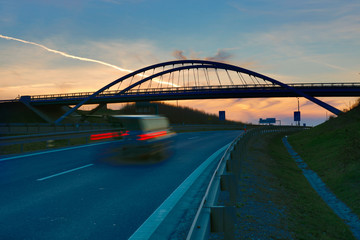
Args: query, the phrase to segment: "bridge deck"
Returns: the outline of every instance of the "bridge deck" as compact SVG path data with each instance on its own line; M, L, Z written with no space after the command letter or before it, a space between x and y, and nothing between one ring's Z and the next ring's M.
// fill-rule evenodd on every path
M232 85L176 87L168 88L134 89L130 90L124 94L118 95L119 91L105 91L89 101L88 104L129 102L140 101L177 100L194 99L207 99L230 98L253 98L276 97L297 97L296 93L287 88L272 84L258 84L248 85ZM287 85L293 88L297 89L311 96L318 97L332 97L351 96L355 97L360 96L360 83L296 83ZM30 102L32 105L63 104L71 105L76 104L87 97L93 94L93 92L81 92L79 93L56 94L40 95L35 95L30 97ZM9 101L20 101L18 99Z

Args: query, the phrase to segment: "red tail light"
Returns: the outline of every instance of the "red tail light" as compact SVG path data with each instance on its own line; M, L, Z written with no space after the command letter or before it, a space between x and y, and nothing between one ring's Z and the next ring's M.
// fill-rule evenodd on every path
M167 131L158 131L160 132L156 132L144 134L138 135L139 139L137 140L144 141L142 140L147 140L163 136L167 135Z
M129 131L124 132L126 133L121 132L121 136L128 136L129 135Z
M130 135L129 134L127 130L124 134L124 132L114 132L98 134L94 134L90 136L90 140L98 140L112 138L117 137Z

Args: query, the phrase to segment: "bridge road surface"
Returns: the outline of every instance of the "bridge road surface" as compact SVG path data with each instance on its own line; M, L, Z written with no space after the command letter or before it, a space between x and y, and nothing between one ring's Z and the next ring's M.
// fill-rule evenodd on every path
M128 239L138 228L187 177L204 161L216 151L233 140L242 131L208 131L210 132L181 133L174 136L174 153L170 158L158 164L144 165L111 166L99 163L101 153L114 144L101 144L89 147L73 148L60 151L51 151L38 155L31 155L8 160L0 159L0 239L102 239Z

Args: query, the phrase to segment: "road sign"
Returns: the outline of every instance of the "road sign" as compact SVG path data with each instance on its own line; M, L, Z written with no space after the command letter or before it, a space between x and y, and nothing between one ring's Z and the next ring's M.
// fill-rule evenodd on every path
M268 118L264 119L260 118L259 120L259 124L275 124L276 122L276 118Z
M219 120L221 121L225 121L225 111L219 111Z
M294 114L294 121L300 122L301 120L300 111L295 111Z

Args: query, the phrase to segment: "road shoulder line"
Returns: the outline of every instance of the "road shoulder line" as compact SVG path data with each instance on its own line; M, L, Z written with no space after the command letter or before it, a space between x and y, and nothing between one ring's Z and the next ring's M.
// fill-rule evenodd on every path
M61 172L51 175L49 175L49 176L37 179L37 181L43 181L48 179L51 178L66 174L72 172L88 167L95 165L93 164L89 164L79 167L68 170Z

